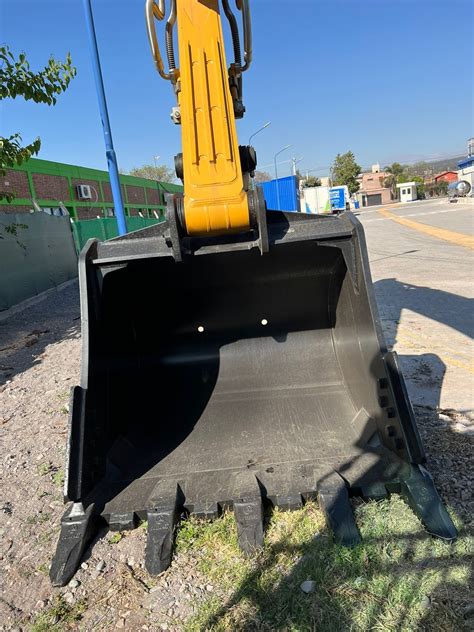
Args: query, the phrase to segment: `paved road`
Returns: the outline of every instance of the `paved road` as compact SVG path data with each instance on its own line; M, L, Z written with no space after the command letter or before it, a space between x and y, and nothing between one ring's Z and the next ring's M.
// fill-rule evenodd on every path
M365 227L373 278L383 326L388 344L396 349L401 358L404 371L409 379L409 390L415 404L451 409L471 414L474 409L474 341L474 205L460 204L438 201L423 201L402 205L391 205L360 211L359 218Z

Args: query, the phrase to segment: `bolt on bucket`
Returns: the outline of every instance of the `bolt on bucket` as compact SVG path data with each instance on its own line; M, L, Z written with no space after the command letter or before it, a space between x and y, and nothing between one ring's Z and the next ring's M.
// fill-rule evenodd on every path
M423 451L395 353L386 351L380 331L361 224L348 213L335 217L311 217L274 212L268 214L269 251L262 255L252 242L189 245L182 262L175 261L164 224L103 243L89 241L80 257L83 348L81 385L73 389L66 494L69 502L51 571L52 583L63 586L74 574L85 546L102 522L117 530L132 528L141 520L149 521L145 561L149 573L161 573L171 562L174 525L185 512L212 518L227 508L233 508L241 550L249 553L263 544L265 506L296 509L307 499L317 497L337 541L351 546L360 540L349 497L381 498L390 493L401 493L431 533L450 541L457 533L423 464Z

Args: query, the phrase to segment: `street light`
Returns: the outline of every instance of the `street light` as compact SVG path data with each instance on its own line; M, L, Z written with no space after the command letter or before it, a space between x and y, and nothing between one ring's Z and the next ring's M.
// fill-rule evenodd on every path
M249 140L248 144L251 145L251 142L252 138L260 132L267 128L271 123L271 121L266 122L261 128L256 131L249 137Z
M274 160L275 178L276 182L277 202L277 210L280 210L280 206L279 187L278 181L277 164L277 159L276 161L277 156L281 154L283 152L293 146L289 144L277 152L274 156Z
M159 155L155 155L153 156L154 164L155 168L157 168L157 162L160 158L160 156Z
M278 179L277 167L277 163L276 158L282 153L291 147L293 146L290 144L289 144L277 152L274 156L274 163L275 179Z

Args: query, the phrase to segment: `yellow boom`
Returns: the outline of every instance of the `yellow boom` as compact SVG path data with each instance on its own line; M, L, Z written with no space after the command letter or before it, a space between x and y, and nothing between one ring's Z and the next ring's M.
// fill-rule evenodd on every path
M146 9L148 31L153 55L158 70L163 77L172 81L177 97L178 107L173 110L172 119L182 127L182 156L179 170L184 182L184 207L182 215L183 228L188 235L201 235L243 231L250 227L250 215L237 139L234 110L241 70L239 63L234 64L227 70L219 5L219 0L173 0L167 26L167 47L170 72L165 74L155 32L154 19L164 19L164 2L157 3L153 0L147 0ZM177 20L179 55L179 70L174 65L174 56L172 39L172 28ZM234 99L229 84L234 85ZM223 5L228 12L229 8L226 0Z

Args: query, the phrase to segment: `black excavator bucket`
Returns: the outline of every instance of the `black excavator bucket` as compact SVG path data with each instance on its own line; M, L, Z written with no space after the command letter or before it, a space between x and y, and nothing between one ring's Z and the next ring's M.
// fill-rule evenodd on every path
M175 524L185 512L212 518L226 508L233 508L241 548L248 553L263 544L265 504L297 509L305 499L317 497L338 542L353 546L360 538L351 509L350 496L379 499L390 493L401 493L431 534L451 541L457 533L423 464L424 454L395 353L385 349L379 326L362 227L350 213L328 218L270 211L268 218L269 251L261 255L256 242L209 243L183 249L183 261L175 261L166 223L104 243L90 240L79 258L83 339L82 380L72 393L66 497L71 503L63 518L60 539L51 570L52 583L63 586L74 575L84 549L102 521L114 530L132 529L141 519L149 521L145 562L150 573L160 573L170 565Z

